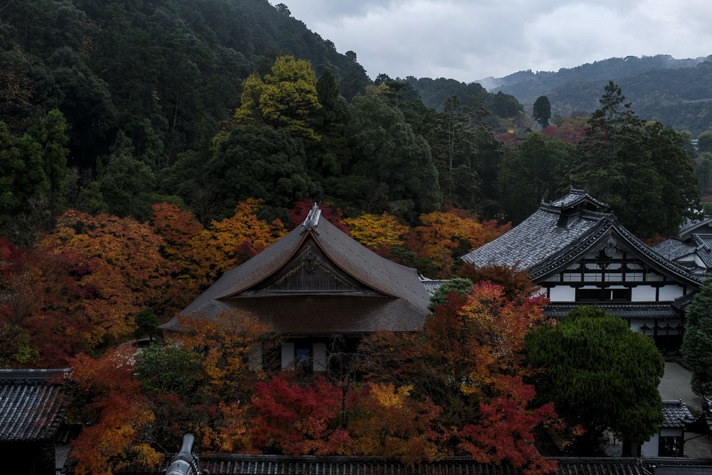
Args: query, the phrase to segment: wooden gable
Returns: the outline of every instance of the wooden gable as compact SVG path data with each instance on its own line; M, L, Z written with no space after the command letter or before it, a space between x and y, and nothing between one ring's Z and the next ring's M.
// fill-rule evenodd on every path
M231 297L236 298L250 298L297 295L334 295L367 296L371 297L384 295L363 284L344 271L330 259L310 234L290 259L273 274L255 285Z

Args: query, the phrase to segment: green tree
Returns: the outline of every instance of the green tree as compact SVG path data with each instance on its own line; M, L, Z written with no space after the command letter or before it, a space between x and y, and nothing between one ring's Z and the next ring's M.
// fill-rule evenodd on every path
M712 279L708 278L695 296L687 311L686 318L685 332L681 352L686 361L693 370L692 383L692 389L697 395L712 396Z
M24 210L31 198L50 191L50 184L44 169L45 164L42 154L42 145L35 140L28 133L19 138L13 135L5 124L0 121L0 227L4 227L12 218Z
M134 320L136 327L134 334L135 338L139 339L145 336L149 336L149 341L153 341L158 329L158 319L155 313L151 307L146 307L135 315Z
M542 127L542 129L548 127L551 116L551 105L547 96L540 96L535 102L533 106L533 116L534 120L538 122Z
M132 143L123 133L119 133L106 165L101 169L98 178L99 190L110 214L121 217L132 216L140 220L146 220L151 214L150 205L154 202L155 182L155 177L149 166L134 157L132 151Z
M625 442L641 443L657 432L662 421L662 402L657 388L664 371L664 363L652 339L629 329L625 321L596 308L582 306L571 312L554 325L544 326L527 335L526 342L527 361L535 368L543 368L543 372L534 377L538 401L554 401L557 413L571 426L580 424L587 432L574 444L573 451L580 453L589 453L597 450L603 431L609 429Z
M356 96L349 107L351 119L347 130L349 147L352 154L350 162L344 166L344 176L329 181L327 188L332 195L351 203L370 213L379 214L384 210L412 221L420 214L436 210L443 199L438 184L438 177L427 142L406 122L401 111L389 105L374 94Z
M679 134L656 123L646 124L636 116L617 85L610 81L600 102L602 106L593 113L583 139L577 146L577 153L570 169L570 177L573 185L586 189L594 196L609 204L622 224L640 237L651 237L657 234L664 236L676 235L680 226L686 217L694 218L699 207L699 193L691 163L685 152L682 139Z
M314 131L315 113L321 108L318 97L316 76L308 61L298 60L291 56L282 56L277 59L272 67L272 74L266 75L263 82L257 75L252 75L245 81L242 104L235 114L235 118L239 124L267 124L276 127L286 127L296 136L313 141L318 141L321 137Z
M564 172L565 166L570 160L575 150L573 146L565 142L550 139L544 134L536 132L528 135L525 141L516 148L507 150L498 178L498 186L500 199L505 215L515 223L519 223L536 211L542 201L549 201L559 197L569 184Z
M469 279L465 278L453 278L444 282L435 292L430 299L430 303L428 307L432 312L437 306L446 304L448 295L452 292L456 292L461 296L472 293L473 282Z
M136 376L147 393L152 396L164 394L170 394L184 398L188 398L194 393L196 386L202 374L202 369L199 355L195 353L175 345L160 345L152 344L140 351L137 356L136 371Z
M287 211L293 202L302 197L320 198L322 193L319 184L313 181L307 172L305 152L301 141L292 137L286 129L280 129L267 125L245 125L233 130L225 141L221 143L207 167L203 181L212 183L213 188L219 198L220 208L219 216L227 217L233 215L236 204L251 197L264 200L266 206L273 208L276 215L268 217L274 218L278 217L286 221Z

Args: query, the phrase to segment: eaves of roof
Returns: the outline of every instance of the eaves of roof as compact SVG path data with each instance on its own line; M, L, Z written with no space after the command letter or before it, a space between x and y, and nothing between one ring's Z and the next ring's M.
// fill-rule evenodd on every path
M607 214L577 240L550 256L545 260L530 268L529 277L535 281L542 279L574 262L605 239L611 232L615 232L623 241L626 247L631 250L657 270L695 287L700 287L703 278L692 273L686 268L664 257L648 246L618 223L617 219L611 214Z
M305 475L309 474L320 475L522 475L525 470L506 464L497 465L479 463L468 457L453 457L430 463L408 464L395 460L374 457L306 456L295 457L271 455L207 455L199 457L202 470L207 470L212 475L240 474L245 475ZM561 457L552 459L558 461L559 469L555 473L565 475L652 475L657 467L712 467L712 459L592 457L588 458ZM170 454L157 466L152 468L140 467L130 467L117 472L122 475L150 475L164 473L170 463Z
M63 399L63 388L62 379L69 374L70 369L43 369L21 370L1 369L0 374L0 442L30 442L51 440L55 436L64 416L65 405Z

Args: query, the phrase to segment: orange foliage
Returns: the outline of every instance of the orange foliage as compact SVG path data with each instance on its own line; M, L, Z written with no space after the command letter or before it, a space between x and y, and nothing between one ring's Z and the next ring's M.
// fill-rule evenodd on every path
M167 291L172 282L172 275L178 268L159 253L165 242L152 232L151 228L132 219L105 215L92 216L72 209L59 217L56 228L37 244L38 250L56 254L75 252L80 254L92 271L83 275L78 281L79 286L94 297L89 306L83 301L75 301L64 312L82 311L92 324L91 332L84 336L88 343L95 345L105 336L116 337L129 334L134 328L133 316L141 309L150 306L160 313L170 304L170 295Z
M396 217L385 212L380 215L364 214L355 218L348 218L343 221L351 230L350 236L362 244L372 249L377 249L383 247L403 246L403 235L409 230L408 226L399 223Z
M249 199L237 205L235 215L220 221L212 221L209 229L204 229L191 239L191 262L188 267L190 272L201 288L210 285L224 272L240 264L263 250L285 234L286 230L279 220L269 223L258 218L256 214L261 205L261 200Z
M503 265L490 265L481 267L477 267L472 264L466 263L456 271L458 277L466 278L474 283L489 282L498 286L502 287L503 293L506 298L515 302L520 303L524 302L540 288L530 280L528 276L528 269L512 269Z
M405 463L413 464L425 461L431 462L442 458L448 454L443 444L442 428L438 428L435 419L442 410L429 400L418 401L409 396L413 386L396 387L392 382L387 384L372 384L358 401L355 416L349 419L348 430L350 437L345 450L348 455L397 457Z
M469 454L481 463L501 463L505 461L530 473L545 473L556 469L555 465L544 460L533 447L535 427L558 424L552 405L530 408L534 395L533 386L524 384L523 379L531 371L525 364L523 353L525 334L545 319L540 309L546 299L531 298L523 302L513 302L506 299L500 287L487 283L474 286L471 295L461 296L453 292L445 304L436 307L435 314L427 320L422 334L378 333L364 341L364 350L371 356L366 365L372 379L401 385L412 384L411 394L425 403L431 401L443 411L432 420L431 430L444 431L441 448L453 454Z
M249 449L249 429L246 423L248 419L248 403L256 381L264 378L264 373L255 357L260 353L256 350L263 346L269 352L270 344L266 337L267 329L247 315L233 311L226 311L214 317L185 316L179 318L182 331L173 338L181 347L199 354L206 379L200 390L200 397L212 404L214 415L204 423L196 425L193 429L203 448L220 452L230 452Z
M196 315L178 317L181 328L181 332L173 337L183 348L200 353L203 368L208 378L209 390L212 396L222 400L228 400L233 397L236 391L242 393L248 392L255 379L261 379L264 375L258 364L250 366L250 356L266 335L268 329L247 314L232 310L227 310L215 316L208 317Z
M152 205L153 213L150 224L155 233L163 238L165 242L165 246L163 251L167 258L173 262L179 263L189 255L190 241L203 230L203 226L196 220L193 213L180 209L177 205L161 203Z
M72 443L72 457L78 461L75 470L78 475L89 474L112 474L116 470L136 462L151 465L160 461L164 457L140 437L155 418L148 400L141 394L139 384L133 376L132 350L128 349L111 351L97 360L83 354L78 355L72 362L73 371L72 378L76 385L76 391L73 416L79 420L91 422Z
M498 225L496 221L478 222L477 216L464 210L450 208L445 211L428 213L420 216L421 225L413 229L411 237L407 240L409 248L421 257L426 257L434 261L440 271L439 277L446 278L451 276L454 259L459 257L491 241L511 229L511 224Z

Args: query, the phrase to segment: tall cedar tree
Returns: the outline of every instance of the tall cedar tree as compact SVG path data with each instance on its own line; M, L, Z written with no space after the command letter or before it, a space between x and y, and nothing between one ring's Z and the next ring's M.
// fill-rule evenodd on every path
M636 116L617 85L610 81L600 101L601 107L592 114L583 140L578 144L578 155L571 169L571 178L574 185L587 189L592 195L609 204L622 224L636 235L646 238L659 234L663 236L674 236L685 217L695 217L699 207L699 193L691 163L684 150L682 138L679 134L656 123L646 124Z

